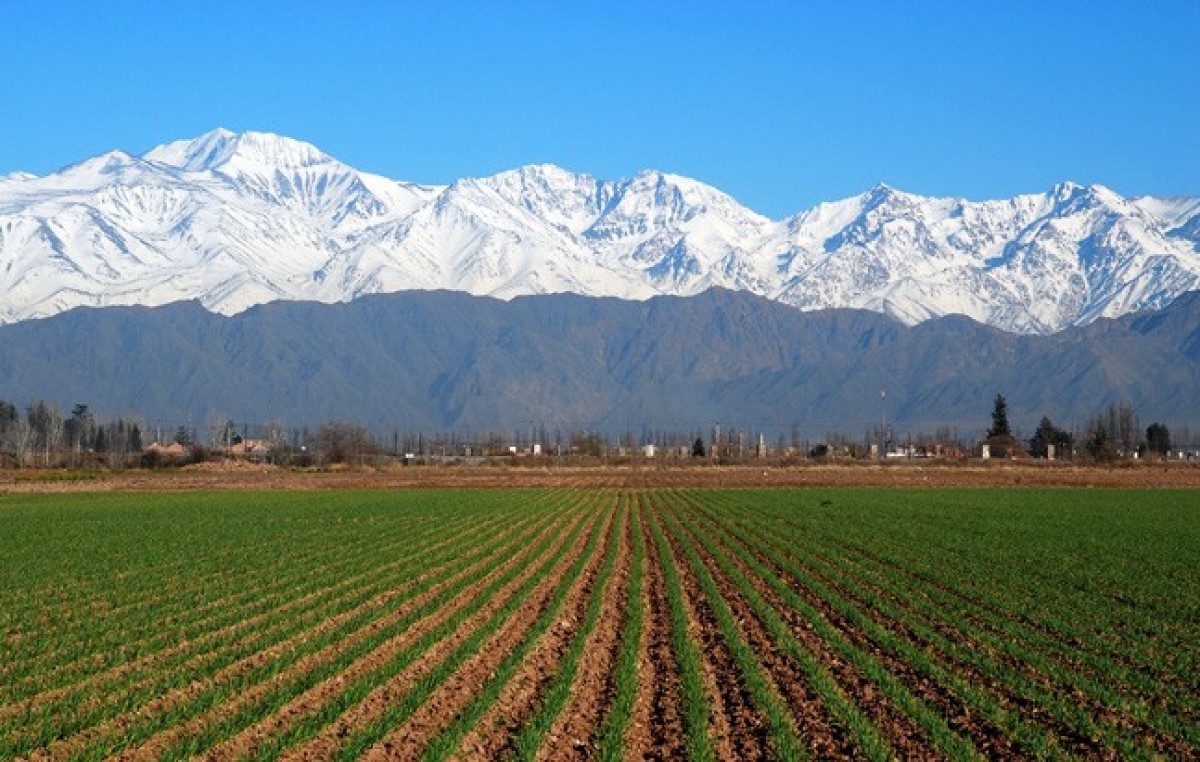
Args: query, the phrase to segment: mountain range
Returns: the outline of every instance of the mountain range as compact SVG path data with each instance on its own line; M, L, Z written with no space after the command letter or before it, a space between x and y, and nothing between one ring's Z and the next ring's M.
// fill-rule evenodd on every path
M900 435L954 426L964 438L981 436L990 422L994 394L1006 395L1011 423L1028 437L1044 414L1063 427L1080 427L1112 403L1131 403L1145 424L1155 420L1200 431L1200 293L1185 294L1163 309L1096 321L1047 336L1013 334L954 315L909 326L882 314L852 309L801 311L748 293L714 289L693 297L658 297L636 301L565 294L496 299L440 290L366 296L347 303L275 302L224 317L193 301L157 307L79 308L53 317L0 326L0 397L22 406L39 398L65 407L84 402L100 415L138 414L150 425L205 424L215 418L255 424L279 419L295 427L341 418L368 424L377 431L511 432L541 425L553 430L708 432L713 423L774 437L796 430L810 442L837 431L855 438L886 421Z
M914 195L880 185L852 198L822 204L782 220L769 220L702 182L653 170L612 182L542 164L440 186L400 182L356 170L303 142L265 133L217 131L161 146L137 156L115 150L42 177L17 173L0 179L0 324L52 316L76 307L155 306L190 300L225 316L273 301L347 302L372 294L441 289L502 298L557 293L642 300L661 295L690 296L717 287L748 292L805 311L852 307L881 313L909 326L956 313L1015 334L1044 334L1169 304L1183 293L1200 288L1200 198L1127 198L1102 186L1062 183L1043 193L982 202Z

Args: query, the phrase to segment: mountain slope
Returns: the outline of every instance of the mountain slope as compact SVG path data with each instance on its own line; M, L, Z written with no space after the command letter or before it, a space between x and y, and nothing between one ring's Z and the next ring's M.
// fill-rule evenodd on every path
M201 425L216 414L255 424L280 417L295 427L341 417L368 423L380 430L510 431L538 423L565 430L581 428L640 433L643 427L687 431L719 423L777 434L798 426L810 440L835 430L857 437L885 417L901 432L956 426L966 437L983 433L995 393L1006 394L1013 423L1028 434L1044 414L1063 425L1080 424L1112 402L1130 401L1146 421L1159 419L1174 427L1200 425L1200 294L1189 293L1164 310L1105 320L1045 337L1013 335L954 315L910 327L867 310L800 311L745 293L713 290L692 298L658 297L640 302L552 294L502 301L450 292L417 292L370 296L346 304L272 303L229 317L212 314L193 301L157 308L78 309L51 318L0 327L0 397L22 404L44 398L67 406L84 401L103 414L135 412L153 423Z
M190 298L226 316L272 300L342 302L368 294L417 289L447 289L500 297L562 292L643 300L656 294L693 295L715 286L747 291L805 310L852 307L881 312L909 324L958 313L1018 333L1052 333L1066 327L1169 304L1177 295L1200 287L1200 199L1125 198L1101 186L1058 185L1049 192L983 202L923 197L880 186L852 198L820 205L778 222L761 217L712 187L675 175L649 170L613 183L542 164L437 187L404 183L354 170L308 144L271 134L217 130L195 139L178 141L135 156L115 150L40 178L18 173L0 178L0 324L51 315L76 306L159 305Z

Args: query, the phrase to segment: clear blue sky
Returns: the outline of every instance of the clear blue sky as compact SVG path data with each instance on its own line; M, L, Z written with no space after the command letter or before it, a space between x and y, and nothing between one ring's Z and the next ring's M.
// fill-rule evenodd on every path
M613 180L649 167L684 174L717 186L763 214L779 218L822 200L851 196L879 181L917 193L982 199L1044 190L1060 180L1105 184L1124 194L1200 194L1200 2L918 2L840 3L764 2L310 2L35 2L3 0L0 6L0 175L21 169L41 174L115 147L135 153L218 127L276 132L308 141L355 167L399 179L436 184L543 161Z

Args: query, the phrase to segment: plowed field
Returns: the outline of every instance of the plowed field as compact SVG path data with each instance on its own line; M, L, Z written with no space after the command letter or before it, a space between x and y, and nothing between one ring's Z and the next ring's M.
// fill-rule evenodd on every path
M0 494L0 759L591 759L1196 758L1200 749L1200 496L1189 490L566 488L562 489Z

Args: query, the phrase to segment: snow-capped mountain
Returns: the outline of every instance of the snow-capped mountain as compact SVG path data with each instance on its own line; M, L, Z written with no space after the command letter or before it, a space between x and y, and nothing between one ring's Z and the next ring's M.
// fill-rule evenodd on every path
M1125 198L1103 187L1060 184L1047 193L983 202L915 196L880 185L852 198L826 203L778 222L756 214L721 192L694 180L651 170L613 183L542 164L438 187L399 182L355 170L307 144L271 134L218 131L135 155L113 150L41 178L18 172L0 178L0 324L51 315L77 306L156 305L192 298L225 315L273 300L348 301L364 294L417 289L447 289L500 297L559 292L641 299L658 294L692 295L714 286L749 291L803 309L858 307L884 312L910 324L954 312L1015 332L1048 333L1106 316L1166 305L1183 292L1200 288L1200 198Z

